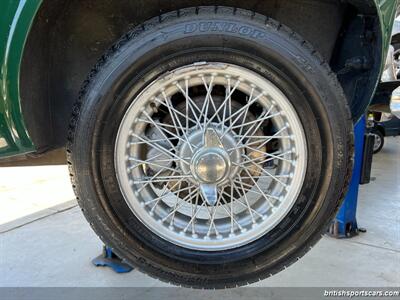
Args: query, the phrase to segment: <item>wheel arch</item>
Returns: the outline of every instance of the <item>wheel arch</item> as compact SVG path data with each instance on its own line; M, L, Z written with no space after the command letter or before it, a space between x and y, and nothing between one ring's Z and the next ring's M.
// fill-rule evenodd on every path
M37 149L41 151L63 147L66 141L70 113L73 104L78 95L80 87L92 67L105 51L124 33L145 20L163 13L181 8L199 5L220 5L244 8L269 16L288 26L305 37L324 57L330 64L333 71L337 74L351 105L354 119L358 118L367 106L377 84L384 55L384 38L381 29L380 11L373 0L366 1L364 5L357 1L350 0L345 2L337 0L318 1L300 0L266 1L250 0L245 2L236 0L184 0L160 2L156 0L140 1L121 0L116 2L105 0L70 1L64 0L42 0L27 41L22 61L20 77L21 87L21 104L23 116L29 133ZM366 68L357 66L357 61L350 61L350 72L343 72L350 60L366 57ZM355 38L360 47L352 46ZM368 38L370 43L365 43Z

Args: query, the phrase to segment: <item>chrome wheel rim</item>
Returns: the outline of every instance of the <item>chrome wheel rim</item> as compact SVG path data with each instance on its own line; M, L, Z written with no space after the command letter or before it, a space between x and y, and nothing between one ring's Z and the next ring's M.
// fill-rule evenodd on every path
M291 210L303 185L307 162L306 139L302 125L295 109L285 95L273 84L253 71L235 65L222 63L197 63L166 73L147 86L132 102L121 122L115 145L115 165L118 182L125 200L132 212L147 228L160 237L181 247L205 251L218 251L236 248L254 241L274 228Z
M377 134L373 133L374 137L374 143L373 150L374 152L378 150L380 147L382 142L381 137Z

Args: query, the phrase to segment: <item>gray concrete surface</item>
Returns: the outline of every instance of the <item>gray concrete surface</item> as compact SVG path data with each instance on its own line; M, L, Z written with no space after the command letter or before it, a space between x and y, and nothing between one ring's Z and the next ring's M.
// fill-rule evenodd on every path
M106 268L96 268L90 263L91 259L99 254L102 244L89 227L76 204L65 198L72 191L64 184L68 183L67 172L55 180L53 172L61 172L63 169L40 169L31 169L27 173L23 169L13 170L13 179L2 180L11 173L7 169L0 169L0 190L1 200L0 210L7 209L14 217L0 213L0 282L0 286L12 287L21 286L39 287L48 286L59 287L78 286L91 287L104 286L111 287L134 286L149 287L166 285L136 271L126 274L116 274ZM359 200L358 217L359 226L367 228L367 232L352 239L340 240L325 237L301 260L276 276L260 282L252 286L300 286L343 287L347 286L378 287L400 286L400 138L388 138L383 151L374 157L372 176L374 180L371 184L361 187ZM39 190L35 190L29 180L39 174L44 178ZM48 199L53 199L58 205L50 208ZM21 192L25 189L28 181L29 193ZM43 197L43 210L40 204Z
M66 209L76 205L74 200L74 196L68 176L68 170L66 166L45 166L41 167L22 167L0 168L0 233L4 232Z

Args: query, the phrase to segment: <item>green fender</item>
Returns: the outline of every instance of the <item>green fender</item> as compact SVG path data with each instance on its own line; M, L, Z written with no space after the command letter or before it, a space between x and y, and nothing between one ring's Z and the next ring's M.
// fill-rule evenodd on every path
M0 157L6 157L35 151L35 148L30 138L23 120L20 103L19 80L20 67L25 43L35 16L41 4L42 0L4 0L0 2L0 11L2 15L0 18L0 62L1 69L0 80Z

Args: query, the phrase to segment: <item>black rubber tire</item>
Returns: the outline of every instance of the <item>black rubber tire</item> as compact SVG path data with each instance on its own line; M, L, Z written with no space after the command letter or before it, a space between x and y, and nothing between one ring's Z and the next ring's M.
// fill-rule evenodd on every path
M318 241L333 217L345 195L352 171L353 155L353 130L350 111L341 87L328 65L311 45L287 27L259 14L240 9L224 7L196 7L172 12L150 20L128 33L102 57L85 82L79 99L74 108L70 126L67 151L72 183L79 203L85 216L101 239L130 264L149 275L177 285L200 288L224 288L240 286L261 280L282 270L300 258ZM298 113L305 130L309 157L304 185L294 206L282 222L266 235L248 245L231 250L216 252L204 252L181 248L162 239L151 232L134 216L125 203L116 179L113 159L115 138L122 116L134 97L124 97L128 92L133 96L159 75L167 71L197 61L221 61L244 66L260 74L278 86L292 102Z
M374 149L373 153L375 154L379 153L382 149L384 145L384 136L382 132L379 129L375 128L370 132L375 135L375 140L376 138L380 139L380 144L378 148L376 149Z

